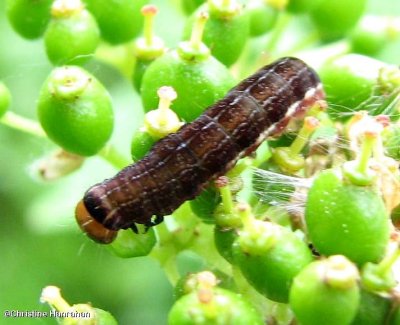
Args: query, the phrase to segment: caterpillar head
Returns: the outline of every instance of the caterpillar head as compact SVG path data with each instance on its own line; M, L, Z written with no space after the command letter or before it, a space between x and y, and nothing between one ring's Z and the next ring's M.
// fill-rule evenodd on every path
M93 218L86 208L82 200L77 204L75 211L75 217L78 224L82 231L86 233L91 239L99 243L108 244L112 242L116 237L118 231L111 230L105 227L100 223Z

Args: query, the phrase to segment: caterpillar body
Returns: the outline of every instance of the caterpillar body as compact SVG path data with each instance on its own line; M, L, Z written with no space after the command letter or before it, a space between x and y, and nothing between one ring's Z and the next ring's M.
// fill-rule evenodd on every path
M76 218L82 230L97 242L108 243L114 239L118 230L130 228L136 230L136 224L152 226L162 221L164 216L170 214L184 202L197 196L210 180L222 175L235 165L238 159L251 153L265 138L279 135L292 118L300 116L317 101L325 98L320 80L315 71L299 59L290 57L281 59L262 68L229 91L225 97L210 107L194 121L185 125L175 133L171 134L157 142L143 159L125 168L113 177L91 187L78 204L76 210Z

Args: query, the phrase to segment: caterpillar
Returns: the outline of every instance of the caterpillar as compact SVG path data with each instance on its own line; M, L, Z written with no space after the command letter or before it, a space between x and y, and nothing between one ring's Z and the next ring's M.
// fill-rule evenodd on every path
M113 177L95 185L88 189L83 198L78 204L75 213L78 224L89 237L100 243L108 243L114 240L118 230L131 228L136 232L136 224L143 224L149 227L162 222L164 216L170 214L184 202L197 196L210 181L223 174L233 167L238 160L254 151L263 140L281 133L293 117L303 116L306 110L317 101L324 99L325 95L319 78L315 71L298 58L286 57L266 66L241 82L227 93L225 97L211 106L195 120L157 142L143 159L123 169Z

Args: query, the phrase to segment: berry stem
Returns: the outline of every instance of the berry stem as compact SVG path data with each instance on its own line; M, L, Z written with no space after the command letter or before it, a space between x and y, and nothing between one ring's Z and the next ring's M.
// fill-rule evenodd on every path
M295 139L290 146L290 152L294 155L296 155L300 153L307 143L309 138L315 130L319 125L319 120L314 117L310 116L305 118L304 123L298 134Z
M17 114L13 112L9 111L0 119L0 123L1 123L15 129L34 136L42 138L48 137L41 127L40 124L35 121ZM110 145L107 145L97 154L102 158L118 169L120 169L130 164L131 162L118 152L114 146Z
M387 252L387 254L383 259L377 266L376 270L376 274L382 277L383 278L389 274L392 270L393 266L400 256L400 250L397 244L390 247L388 254Z
M22 116L10 111L7 111L4 116L0 119L0 122L10 127L29 134L39 137L46 137L45 133L41 127L37 122L30 119Z
M319 41L319 35L318 31L310 31L310 32L306 37L302 38L296 43L287 50L277 56L281 57L288 56L292 56L299 52L304 50L310 47L315 44Z
M143 32L146 46L151 47L153 46L154 40L154 18L158 11L157 7L153 5L145 5L141 10L141 12L144 17L144 28Z
M168 113L170 109L170 106L173 100L177 99L177 95L175 91L172 87L161 87L158 91L159 100L158 111L159 113L158 117L158 121L160 126L164 126L167 125L168 121Z
M208 13L204 11L202 11L197 15L189 42L191 46L194 50L200 50L202 44L202 40L205 27L205 25L209 17Z
M255 220L250 207L247 203L239 203L237 206L238 214L241 220L245 230L249 232L256 233L256 229L254 229L255 225L254 220Z
M47 303L53 308L58 311L63 312L64 312L68 311L71 307L67 302L61 295L60 290L58 287L52 286L46 286L42 291L41 298L40 296L40 301L43 303Z
M220 176L215 182L216 186L219 190L222 200L223 209L226 214L231 215L234 213L234 205L231 191L229 187L229 179L225 176Z
M276 49L280 40L284 38L282 36L290 22L292 18L292 16L284 12L281 12L279 16L275 26L274 28L271 32L270 37L266 46L266 51L271 55Z
M370 132L366 131L364 134L362 142L361 149L358 156L356 160L356 171L360 172L362 174L367 174L368 170L369 160L371 156L375 146L375 144L377 140L377 134L374 132Z
M108 143L98 154L99 156L118 169L121 169L132 163L132 162L119 152L113 145L109 144Z
M171 102L176 99L177 95L175 91L172 87L166 86L160 87L157 93L159 97L159 103L158 108L149 112L145 116L144 125L147 132L152 136L157 139L164 137L169 134L177 131L181 127L183 123L179 119L177 115L174 111L170 109Z

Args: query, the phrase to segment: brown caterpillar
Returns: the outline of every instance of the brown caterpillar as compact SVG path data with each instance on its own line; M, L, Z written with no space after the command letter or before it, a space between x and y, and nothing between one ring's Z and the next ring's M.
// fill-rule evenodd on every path
M157 142L143 159L125 168L115 176L91 187L85 194L83 200L78 203L76 210L76 218L83 231L96 241L103 243L109 243L114 239L118 230L130 228L136 230L136 224L155 225L161 222L164 216L170 214L184 202L197 196L209 181L221 175L234 166L238 159L251 153L266 138L281 133L292 117L302 116L306 110L316 102L324 98L324 93L319 78L316 73L301 60L294 58L284 58L262 68L230 90L225 97L210 107L194 121L185 125L176 133L171 134Z

